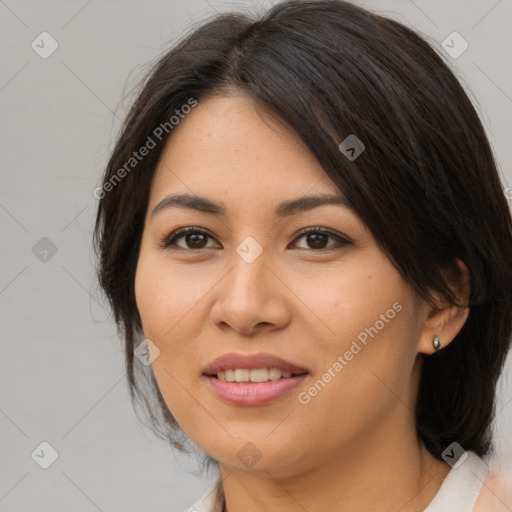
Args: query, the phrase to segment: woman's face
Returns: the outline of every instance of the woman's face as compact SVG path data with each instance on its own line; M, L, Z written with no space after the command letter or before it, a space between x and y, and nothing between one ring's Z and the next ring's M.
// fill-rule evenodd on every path
M152 185L135 282L136 299L145 335L161 352L153 363L153 370L165 402L181 427L198 446L222 464L245 471L272 471L273 476L285 475L336 459L359 445L375 450L390 438L414 428L413 412L420 367L418 345L425 336L426 307L418 300L358 216L343 201L343 196L296 134L257 110L250 99L242 95L203 99L174 129L160 160ZM215 213L162 201L174 194L203 199L220 206L224 213ZM314 206L308 198L323 195L336 196L341 202ZM194 233L180 236L163 247L170 234L184 227L196 228ZM230 354L216 367L210 367L217 358ZM265 382L227 382L233 378ZM299 200L293 207L278 206Z

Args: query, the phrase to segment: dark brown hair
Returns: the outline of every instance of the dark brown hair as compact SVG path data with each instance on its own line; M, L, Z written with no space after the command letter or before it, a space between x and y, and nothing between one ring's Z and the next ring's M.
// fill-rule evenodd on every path
M334 183L339 187L404 278L412 285L420 297L434 304L432 293L440 293L456 303L445 272L459 257L469 268L471 281L470 316L454 341L434 355L425 357L415 413L418 435L436 458L453 440L482 456L492 451L492 422L495 412L495 390L510 344L512 325L512 221L489 142L473 105L442 57L419 35L397 22L372 13L342 0L284 1L256 20L244 14L220 14L198 27L161 58L152 69L126 119L106 168L93 241L99 258L98 280L112 307L118 330L124 338L128 379L132 400L142 399L155 431L182 449L185 437L167 408L151 371L148 390L143 389L135 373L142 367L134 357L134 349L141 340L141 320L135 303L134 280L152 177L166 141L172 136L171 128L141 161L107 192L105 187L155 131L184 105L213 94L243 92L287 122L300 135ZM365 144L365 151L352 162L337 147L351 133Z

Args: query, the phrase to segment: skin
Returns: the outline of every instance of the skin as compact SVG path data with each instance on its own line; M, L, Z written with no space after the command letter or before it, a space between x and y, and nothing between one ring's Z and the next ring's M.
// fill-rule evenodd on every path
M475 503L474 512L510 512L512 509L512 472L508 472L492 473L487 477Z
M512 472L508 472L492 473L487 477L475 503L475 512L510 512L512 509Z
M228 512L295 511L419 511L429 505L451 467L431 456L415 434L414 410L423 357L434 352L432 341L436 334L446 347L466 322L469 310L440 303L435 309L420 300L398 272L354 210L329 204L280 220L271 213L276 203L318 193L342 194L293 130L261 110L245 95L204 98L173 131L160 160L152 184L135 281L135 294L145 334L161 351L153 363L153 372L169 409L189 438L219 462ZM265 351L308 369L310 374L297 390L262 406L237 406L224 402L211 390L202 374L207 364L228 351L247 355ZM298 394L309 389L365 329L371 326L397 302L403 307L307 405L298 402ZM224 204L228 213L226 218L174 206L151 216L154 207L167 195L177 193L199 195ZM190 225L209 232L208 238L182 238L166 250L158 244L173 231ZM264 250L254 262L248 264L235 250L248 235L254 238ZM334 238L297 236L300 229L318 227L344 236L350 243L341 245ZM262 457L251 467L245 466L236 453L250 441ZM460 292L469 297L468 269L460 262Z

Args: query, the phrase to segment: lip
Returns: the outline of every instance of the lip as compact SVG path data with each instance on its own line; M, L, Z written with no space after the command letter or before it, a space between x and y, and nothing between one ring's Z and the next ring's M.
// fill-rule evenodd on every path
M310 374L302 374L288 378L284 378L274 381L269 381L258 383L242 382L242 383L222 381L213 376L205 376L210 387L217 396L223 400L231 404L241 406L258 406L268 403L289 393L303 382Z
M296 365L279 357L266 353L244 355L235 353L228 353L217 358L205 368L203 375L211 389L222 400L234 405L251 406L263 405L287 394L297 387L308 377L309 371L305 368ZM275 368L295 374L292 377L258 383L246 382L229 382L218 379L215 375L220 371L238 369Z
M206 367L203 375L210 376L216 375L220 371L239 369L275 368L283 371L287 371L293 374L298 374L309 373L308 369L293 364L283 359L268 353L261 353L244 355L235 353L228 353L217 358Z

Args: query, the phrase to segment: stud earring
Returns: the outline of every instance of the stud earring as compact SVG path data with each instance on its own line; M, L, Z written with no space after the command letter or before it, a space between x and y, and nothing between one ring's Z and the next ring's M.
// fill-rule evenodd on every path
M433 342L433 346L437 353L441 348L441 343L439 337L436 335L434 338Z

